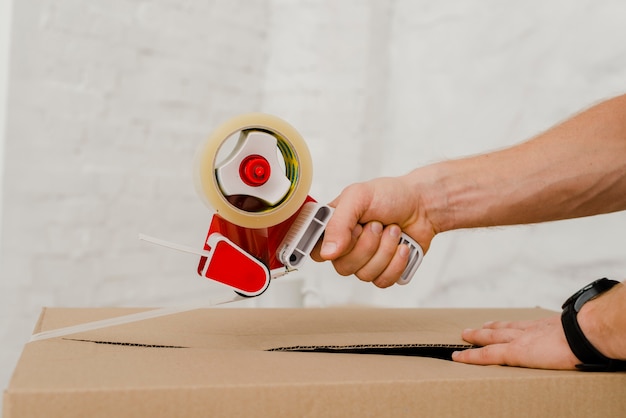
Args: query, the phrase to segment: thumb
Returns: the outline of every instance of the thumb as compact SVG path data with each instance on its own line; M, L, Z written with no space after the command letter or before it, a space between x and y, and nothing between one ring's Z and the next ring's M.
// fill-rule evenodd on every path
M319 254L322 259L327 260L333 260L337 258L351 250L362 230L362 226L358 222L359 216L347 207L339 203L336 207L331 217L326 226ZM335 202L330 203L331 207Z

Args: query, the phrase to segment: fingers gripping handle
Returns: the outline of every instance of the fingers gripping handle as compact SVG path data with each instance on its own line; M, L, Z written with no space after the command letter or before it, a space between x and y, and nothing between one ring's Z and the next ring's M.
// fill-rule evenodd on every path
M326 226L333 212L333 208L313 202L310 202L305 204L286 237L279 247L277 254L278 259L290 270L299 268L323 234ZM407 234L402 233L399 244L409 246L409 259L406 267L397 283L401 285L408 284L411 280L422 261L423 257L423 251L420 245Z

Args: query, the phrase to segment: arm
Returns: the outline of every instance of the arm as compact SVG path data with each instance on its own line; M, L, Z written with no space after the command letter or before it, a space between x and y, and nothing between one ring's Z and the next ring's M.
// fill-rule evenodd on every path
M529 141L507 149L461 160L443 163L439 181L443 183L447 199L447 209L443 214L442 229L451 229L541 222L592 215L626 209L626 95L599 104L585 111Z
M586 216L626 209L626 94L598 104L530 140L506 149L467 158L442 162L419 168L404 176L378 179L348 187L331 204L336 210L326 229L323 245L312 256L319 260L332 260L338 272L344 275L356 274L360 279L373 282L380 287L390 286L396 281L406 260L406 252L397 246L398 227L418 241L426 252L435 234L454 229L539 222Z

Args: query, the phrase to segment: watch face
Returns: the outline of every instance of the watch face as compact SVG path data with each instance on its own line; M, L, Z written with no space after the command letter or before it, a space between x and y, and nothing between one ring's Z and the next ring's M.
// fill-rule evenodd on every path
M576 303L582 295L592 287L596 283L594 280L594 282L585 286L579 290L571 296L563 303L562 308L563 309L570 305L573 305L574 309L576 307L577 303ZM580 305L576 311L577 313L578 309L583 305Z
M582 288L571 297L564 303L563 308L567 305L573 303L573 309L577 314L585 303L603 293L611 288L620 282L603 278L595 281Z
M579 296L574 303L574 310L578 313L582 307L585 303L599 295L601 292L596 289L595 287L591 287L583 291Z

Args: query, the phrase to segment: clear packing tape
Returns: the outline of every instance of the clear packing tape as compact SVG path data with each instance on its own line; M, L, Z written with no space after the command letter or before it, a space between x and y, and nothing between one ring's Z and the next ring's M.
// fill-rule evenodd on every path
M103 320L95 321L73 326L65 327L33 334L30 339L31 342L61 337L74 334L135 322L194 310L208 307L221 305L242 300L247 298L238 295L234 295L224 299L187 305L176 307L159 308L133 314L125 315L120 316Z
M31 336L30 341L36 341L60 337L73 334L125 324L189 311L193 310L222 305L243 300L250 299L235 293L234 295L224 296L200 303L184 305L176 307L169 307L153 309L142 312L76 325L38 333ZM191 247L171 242L143 234L139 234L139 239L145 241L158 245L179 251L202 256L207 256L209 252ZM270 272L272 280L288 273L287 269L275 269Z

